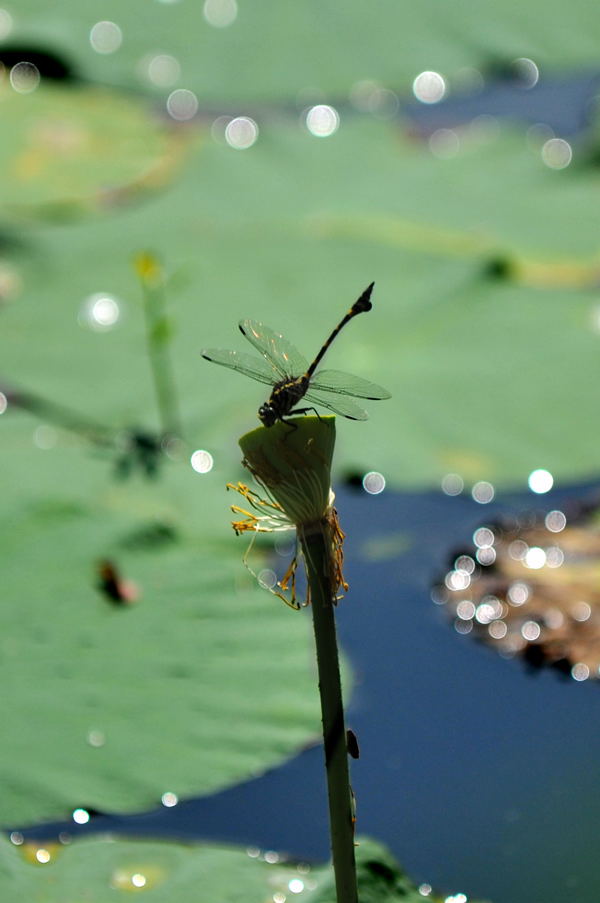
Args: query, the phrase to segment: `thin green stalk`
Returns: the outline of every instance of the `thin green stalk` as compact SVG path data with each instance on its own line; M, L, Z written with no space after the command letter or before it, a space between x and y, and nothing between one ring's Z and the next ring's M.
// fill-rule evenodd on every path
M158 262L151 254L141 254L136 261L136 266L142 285L144 294L143 305L146 328L146 339L155 392L163 433L175 436L182 436L173 371L169 354L169 347L171 336L171 325L166 310L163 272Z
M331 584L331 541L327 539L328 527L324 525L320 531L299 533L306 564L311 596L322 715L325 761L327 779L332 856L338 903L358 903L354 840L353 811L349 779L348 756L334 612L335 593Z
M99 446L110 447L114 444L115 432L108 427L89 418L84 414L31 392L6 386L0 383L0 390L5 396L9 404L34 414L48 423L56 425L72 432Z

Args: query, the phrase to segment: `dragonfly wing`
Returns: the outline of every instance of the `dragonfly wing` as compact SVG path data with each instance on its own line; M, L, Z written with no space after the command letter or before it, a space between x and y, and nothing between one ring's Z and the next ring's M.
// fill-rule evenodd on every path
M204 358L210 361L232 369L258 381L272 386L281 379L280 373L264 358L260 358L241 352L231 350L213 349L204 349L201 353Z
M286 338L258 321L247 319L239 322L239 328L244 336L261 354L277 373L279 380L303 375L308 369L308 362Z
M309 391L302 397L302 406L306 402L322 406L349 419L358 420L368 420L368 413L357 405L350 401L341 397L336 398L328 397L324 397L317 391Z
M319 370L310 382L310 388L318 390L369 399L380 400L390 398L391 394L381 386L351 374L336 370Z

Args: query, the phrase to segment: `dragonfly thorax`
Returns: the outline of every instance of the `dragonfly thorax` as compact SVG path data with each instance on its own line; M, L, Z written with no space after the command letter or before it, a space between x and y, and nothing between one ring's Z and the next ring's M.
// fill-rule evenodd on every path
M292 410L297 403L307 392L309 385L308 376L304 375L300 377L281 381L275 385L269 399L259 408L258 416L265 427L273 426L277 420L281 420L292 412Z

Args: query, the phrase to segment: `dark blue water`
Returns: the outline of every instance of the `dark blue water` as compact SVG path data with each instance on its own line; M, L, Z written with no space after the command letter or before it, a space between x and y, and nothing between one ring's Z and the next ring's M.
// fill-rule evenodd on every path
M566 138L579 135L587 128L596 115L597 97L600 84L600 70L543 76L536 85L526 88L515 79L493 80L477 91L452 95L438 103L429 105L414 101L403 105L402 112L411 119L422 133L428 134L440 128L452 128L471 121L480 116L492 116L498 119L527 124L543 124L551 128L558 136Z
M482 507L467 497L447 497L440 492L412 493L384 492L380 497L343 488L336 501L346 530L346 574L352 588L338 609L339 638L353 665L356 681L347 717L360 742L361 758L352 763L352 782L358 805L358 830L387 844L413 878L447 890L485 897L497 903L594 903L600 899L600 861L596 852L600 826L599 783L600 775L599 684L591 681L579 683L551 671L529 672L519 660L509 661L451 628L445 610L431 603L430 585L446 568L449 553L468 543L475 527L503 512L564 508L597 494L597 482L537 496L523 492ZM230 790L140 816L112 818L100 816L84 827L68 826L73 836L108 829L136 835L216 840L283 850L301 858L324 859L329 855L322 750L314 746L282 766ZM402 551L383 561L371 561L364 551L397 536ZM67 827L54 824L34 833L39 839Z

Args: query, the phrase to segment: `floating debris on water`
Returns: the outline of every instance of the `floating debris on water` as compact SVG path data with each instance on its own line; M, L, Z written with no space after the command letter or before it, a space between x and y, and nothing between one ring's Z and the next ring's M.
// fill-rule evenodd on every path
M600 678L600 521L597 514L586 514L571 522L563 510L551 510L542 515L532 514L509 520L482 525L473 532L473 546L453 555L450 568L434 588L435 601L444 603L451 615L455 630L460 634L468 634L493 646L506 658L521 656L530 668L552 667L578 682Z

